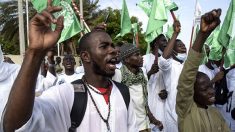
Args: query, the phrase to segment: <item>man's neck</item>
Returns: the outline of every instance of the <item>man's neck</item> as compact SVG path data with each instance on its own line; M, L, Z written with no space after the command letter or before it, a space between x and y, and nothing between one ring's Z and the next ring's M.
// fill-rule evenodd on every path
M84 78L88 84L89 84L97 88L108 88L110 84L110 82L108 78L109 77L106 77L102 75L92 74L93 75L89 74L86 74L85 72Z
M137 67L133 67L129 65L126 65L126 66L130 72L134 73L132 74L137 74L139 72L139 68Z
M75 72L73 68L73 70L71 69L72 70L67 69L66 71L65 69L65 74L68 75L73 75Z
M207 109L209 107L206 105L201 105L197 103L196 103L199 108Z

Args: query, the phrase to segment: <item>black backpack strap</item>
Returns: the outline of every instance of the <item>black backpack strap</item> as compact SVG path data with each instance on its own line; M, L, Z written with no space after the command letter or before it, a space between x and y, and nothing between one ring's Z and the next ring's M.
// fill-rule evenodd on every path
M74 102L72 108L72 110L70 114L71 120L71 127L69 128L69 132L76 132L76 129L81 123L85 114L86 109L87 105L87 97L88 99L87 93L87 89L83 83L84 82L80 79L78 80L77 80L73 82L72 83L73 87L74 85Z
M121 83L114 81L113 80L114 83L118 88L122 95L126 105L127 111L129 106L130 100L130 95L129 88L125 85Z

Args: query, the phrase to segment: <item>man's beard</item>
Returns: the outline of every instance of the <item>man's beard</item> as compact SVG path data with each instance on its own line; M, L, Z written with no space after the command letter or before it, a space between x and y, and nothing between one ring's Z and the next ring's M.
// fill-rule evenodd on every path
M115 73L106 73L108 72L104 70L93 60L92 59L92 63L93 67L92 65L93 69L91 69L95 72L93 73L97 73L96 74L111 78Z

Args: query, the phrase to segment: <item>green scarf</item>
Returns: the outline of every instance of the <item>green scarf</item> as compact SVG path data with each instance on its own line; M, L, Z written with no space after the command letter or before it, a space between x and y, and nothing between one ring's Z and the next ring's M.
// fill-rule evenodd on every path
M147 81L145 77L141 68L139 68L139 72L136 74L134 74L130 71L129 70L125 65L121 65L123 66L120 68L122 75L122 79L121 83L122 83L129 87L129 86L134 85L141 84L143 89L144 99L145 97L145 101L147 104L147 99L148 95L147 90Z
M136 74L134 74L131 72L129 70L125 65L121 65L123 66L120 68L122 75L122 79L121 83L122 83L129 87L129 86L134 85L140 84L142 85L144 98L145 103L145 107L146 113L149 118L150 122L158 126L160 123L161 125L160 121L155 118L149 108L148 104L148 100L147 96L148 98L147 87L147 80L146 80L142 70L143 69L139 68L139 72Z

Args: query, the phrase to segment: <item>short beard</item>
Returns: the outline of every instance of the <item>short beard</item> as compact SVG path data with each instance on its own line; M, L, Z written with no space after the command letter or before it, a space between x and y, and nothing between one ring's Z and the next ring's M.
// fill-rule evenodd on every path
M99 75L106 76L104 77L112 78L112 75L113 77L115 73L108 73L104 70L102 70L102 69L93 59L92 61L92 67L93 69L91 70L95 71L93 72Z

